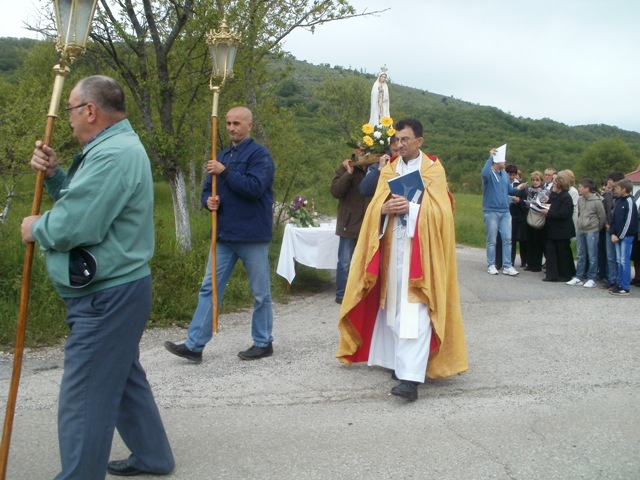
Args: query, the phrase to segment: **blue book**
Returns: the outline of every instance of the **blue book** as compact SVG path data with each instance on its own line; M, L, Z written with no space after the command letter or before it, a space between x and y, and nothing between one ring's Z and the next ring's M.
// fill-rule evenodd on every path
M403 196L411 202L420 204L424 190L424 184L419 169L412 172L389 180L388 183L392 193Z

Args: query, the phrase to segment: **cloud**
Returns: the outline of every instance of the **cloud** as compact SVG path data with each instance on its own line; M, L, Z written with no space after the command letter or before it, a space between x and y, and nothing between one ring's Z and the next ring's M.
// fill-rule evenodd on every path
M494 106L518 116L537 118L546 117L572 125L605 123L640 132L640 102L636 85L640 75L640 62L636 61L640 45L640 3L632 0L612 0L605 2L594 0L566 0L562 2L547 0L485 0L481 2L469 0L444 0L389 2L373 0L353 0L352 4L360 11L392 8L379 16L336 22L319 27L314 35L300 30L291 35L284 47L298 59L359 69L374 73L384 62L389 67L390 81L477 103Z

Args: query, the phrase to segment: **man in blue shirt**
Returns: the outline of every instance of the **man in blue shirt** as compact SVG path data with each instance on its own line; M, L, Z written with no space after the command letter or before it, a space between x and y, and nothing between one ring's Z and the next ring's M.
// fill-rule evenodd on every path
M499 231L502 241L502 255L503 275L515 276L520 273L512 266L511 253L511 217L509 209L509 195L516 195L520 189L524 188L526 184L521 182L516 189L511 187L508 175L505 171L505 161L501 161L495 157L497 149L493 148L481 172L483 184L483 213L487 238L486 243L486 250L488 267L487 272L492 275L497 275L498 271L496 267L496 239Z
M272 236L274 163L268 150L250 137L252 123L252 113L247 107L233 107L226 115L226 128L231 140L231 146L217 154L217 160L212 160L207 163L208 176L203 187L201 202L203 206L217 213L216 277L219 304L238 258L242 261L248 275L249 286L254 298L254 309L252 317L252 347L237 354L242 360L254 360L272 355L272 332L273 318L270 285L269 246ZM164 346L169 352L193 362L201 363L204 346L212 337L212 267L210 254L205 274L199 293L198 303L189 328L187 340L182 345L167 341ZM212 175L217 175L217 196L212 196Z

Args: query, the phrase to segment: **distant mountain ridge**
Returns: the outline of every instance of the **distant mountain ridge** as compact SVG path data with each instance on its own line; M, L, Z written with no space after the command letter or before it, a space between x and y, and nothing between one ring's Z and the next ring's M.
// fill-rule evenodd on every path
M446 165L450 184L479 186L479 171L491 148L508 143L507 161L517 165L526 173L552 166L558 169L574 168L582 153L596 141L613 137L621 139L630 149L640 163L640 133L625 130L605 124L595 125L571 126L546 118L538 120L514 116L495 107L485 106L411 87L391 83L389 85L391 100L391 113L394 119L411 116L421 120L425 128L425 144L423 150L438 155ZM282 88L275 90L279 97L278 104L291 109L298 118L299 134L305 138L310 128L310 117L316 124L322 111L322 100L315 94L325 80L355 76L369 80L369 88L375 79L374 75L337 66L317 65L298 60L291 56L286 56L282 59L274 59L271 68L281 72L288 69L291 74L282 81ZM369 101L369 89L366 94L367 106Z
M508 143L507 162L516 164L527 175L534 170L543 170L548 167L575 169L584 152L597 141L614 138L621 140L640 164L640 134L604 124L571 127L548 118L537 120L514 116L495 107L480 105L428 91L396 84L390 81L391 113L395 120L411 116L421 120L425 127L423 151L439 156L445 166L450 186L455 190L476 193L480 191L480 169L491 148ZM273 143L286 143L290 135L296 135L302 146L295 151L298 158L292 159L285 155L280 159L297 172L289 184L294 196L299 189L318 199L323 198L336 164L352 153L346 145L348 135L368 119L369 95L374 75L338 66L314 65L286 54L269 56L268 75L264 81L262 101L281 109L260 120L264 122L277 121L279 113L287 112L292 121L292 128L286 131L283 137L274 136ZM10 82L15 73L20 71L26 52L34 45L43 41L30 39L0 38L0 76ZM325 83L354 79L360 108L350 119L351 127L348 131L336 117L335 111L345 113L347 105L340 104L340 91L331 98L323 89Z

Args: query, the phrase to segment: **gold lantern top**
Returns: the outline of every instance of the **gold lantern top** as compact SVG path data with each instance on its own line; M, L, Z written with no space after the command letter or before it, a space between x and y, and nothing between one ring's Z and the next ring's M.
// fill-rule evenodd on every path
M56 47L61 54L63 60L68 57L70 62L73 62L77 56L84 52L85 50L92 21L96 6L97 0L54 0L55 13L58 35Z
M212 30L206 34L206 40L209 47L212 60L212 77L222 78L223 82L227 77L231 78L233 75L233 66L240 37L229 29L225 19L223 19L219 31L215 32Z

